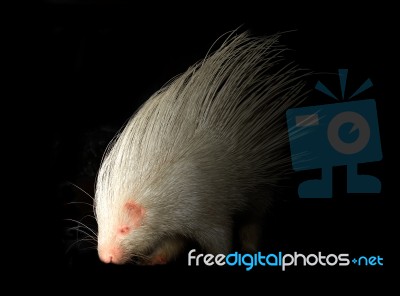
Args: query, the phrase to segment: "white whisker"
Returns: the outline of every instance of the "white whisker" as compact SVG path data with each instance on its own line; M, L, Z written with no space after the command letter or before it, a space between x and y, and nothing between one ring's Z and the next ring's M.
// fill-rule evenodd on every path
M69 184L80 190L82 192L87 196L90 197L91 200L94 200L94 198L88 193L80 187L77 185L69 181L68 180L68 184Z
M89 227L85 224L77 220L73 219L67 219L69 218L63 220L68 221L69 221L79 224L79 225L84 227L84 228L89 230L91 233L97 237L97 234Z

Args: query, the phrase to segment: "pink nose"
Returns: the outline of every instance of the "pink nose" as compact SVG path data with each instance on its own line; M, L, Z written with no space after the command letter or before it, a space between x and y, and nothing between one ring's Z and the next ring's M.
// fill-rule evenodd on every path
M98 254L101 261L105 263L122 264L122 253L121 248L115 247L111 247L107 248L99 248L98 250Z

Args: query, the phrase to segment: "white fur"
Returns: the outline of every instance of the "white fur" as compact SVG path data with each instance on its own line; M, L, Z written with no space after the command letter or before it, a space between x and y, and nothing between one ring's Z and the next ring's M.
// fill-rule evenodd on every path
M232 216L237 211L244 211L250 205L262 212L270 197L266 195L256 198L258 189L276 184L288 170L288 156L281 153L287 138L284 116L286 110L300 101L302 87L301 76L294 66L283 62L283 49L278 43L279 35L263 38L250 37L246 32L229 38L218 50L190 68L151 97L128 122L122 131L109 146L98 174L95 198L95 207L99 230L99 246L110 243L115 235L115 228L124 221L122 207L126 201L133 200L146 208L146 214L142 226L118 242L128 254L144 254L153 248L155 244L162 245L162 240L177 235L195 239L210 252L229 252L232 235Z

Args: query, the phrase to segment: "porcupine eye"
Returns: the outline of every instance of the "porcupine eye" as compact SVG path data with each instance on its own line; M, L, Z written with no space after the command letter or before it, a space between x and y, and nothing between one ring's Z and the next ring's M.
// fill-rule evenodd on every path
M142 224L145 212L144 208L140 205L137 203L130 201L125 204L123 210L126 211L127 216L129 220L117 229L119 235L125 236L126 235L131 231L135 229L140 227Z
M124 235L128 234L130 230L130 227L128 226L124 226L120 227L118 231L120 233L118 234Z

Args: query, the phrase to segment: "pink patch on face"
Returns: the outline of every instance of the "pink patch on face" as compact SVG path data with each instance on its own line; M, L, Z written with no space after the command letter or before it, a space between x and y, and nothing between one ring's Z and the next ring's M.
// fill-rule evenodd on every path
M129 220L130 225L134 228L138 228L142 225L143 217L144 219L145 210L142 206L134 202L129 202L125 203L125 208L127 211L130 221ZM126 225L124 225L120 230L124 229L129 231L130 227ZM129 227L128 228L128 229L125 228Z
M158 255L156 256L150 260L149 265L162 265L167 264L167 261L165 257L161 255Z

